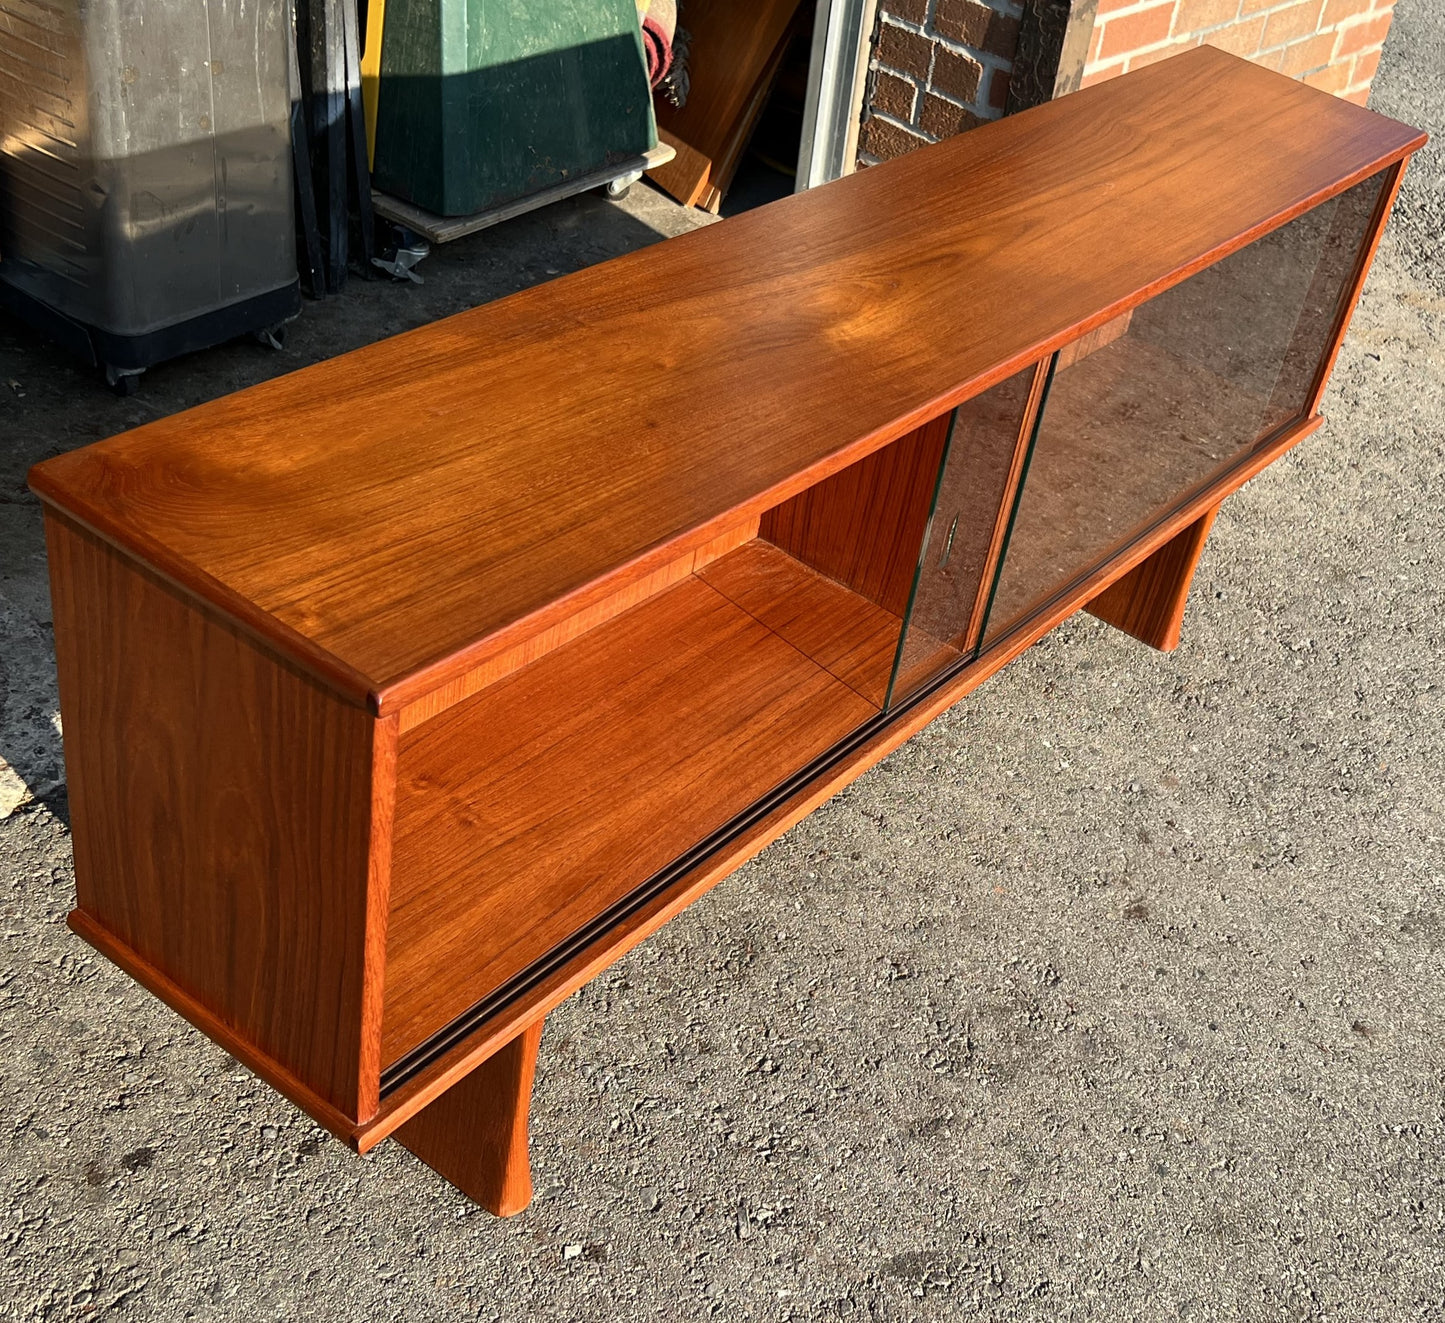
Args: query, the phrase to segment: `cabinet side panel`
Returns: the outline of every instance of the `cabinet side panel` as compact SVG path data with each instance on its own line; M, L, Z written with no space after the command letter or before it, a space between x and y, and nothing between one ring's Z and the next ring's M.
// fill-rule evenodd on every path
M46 523L79 907L87 917L172 981L250 1044L348 1115L362 1119L375 1108L376 1080L364 1081L364 1050L368 869L373 826L372 766L375 720L178 595L126 557L51 510ZM374 882L385 884L385 859Z

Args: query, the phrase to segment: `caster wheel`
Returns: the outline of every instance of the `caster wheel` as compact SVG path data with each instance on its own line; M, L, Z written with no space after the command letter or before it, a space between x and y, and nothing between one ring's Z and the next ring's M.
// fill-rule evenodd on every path
M610 181L599 190L611 200L619 201L627 197L632 187L642 176L642 171L634 171Z
M384 228L378 228L377 239L378 254L372 258L372 265L400 281L423 284L423 277L413 269L430 253L430 245L422 236L402 225L387 222Z
M105 367L105 377L107 386L119 397L126 398L135 395L138 391L144 369L120 369L108 364Z
M252 332L252 337L257 343L275 350L280 350L284 349L286 334L286 325L282 323L272 327L260 329Z

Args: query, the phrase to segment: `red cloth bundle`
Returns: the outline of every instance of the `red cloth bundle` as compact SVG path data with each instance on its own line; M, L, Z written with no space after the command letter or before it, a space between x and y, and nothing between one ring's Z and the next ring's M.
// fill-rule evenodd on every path
M674 57L674 42L677 20L677 0L640 0L639 6L643 41L651 87L656 88L671 70Z

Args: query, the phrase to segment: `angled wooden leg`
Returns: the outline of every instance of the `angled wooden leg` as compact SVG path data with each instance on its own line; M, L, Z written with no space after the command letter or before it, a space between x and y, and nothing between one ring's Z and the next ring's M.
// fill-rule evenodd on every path
M1085 606L1090 613L1158 650L1168 651L1178 647L1186 602L1192 579L1210 529L1218 511L1217 505L1183 530Z
M394 1138L473 1200L498 1216L510 1216L526 1209L532 1198L528 1145L528 1116L536 1061L543 1025L540 1019L395 1131Z

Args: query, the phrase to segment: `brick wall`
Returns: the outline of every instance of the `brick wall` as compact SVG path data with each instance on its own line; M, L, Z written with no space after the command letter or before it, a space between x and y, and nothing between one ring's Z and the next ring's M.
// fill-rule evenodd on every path
M1392 16L1394 0L1101 0L1083 81L1086 86L1201 44L1213 45L1362 104L1366 103Z
M1203 43L1219 47L1361 104L1367 101L1396 0L1099 0L1083 85L1087 86ZM860 166L888 159L1000 116L1007 102L1010 74L1018 39L1022 0L880 0L859 144Z
M1001 115L1007 100L1009 74L1017 42L1021 0L881 0L859 147L860 165L896 157L926 142L936 141Z

